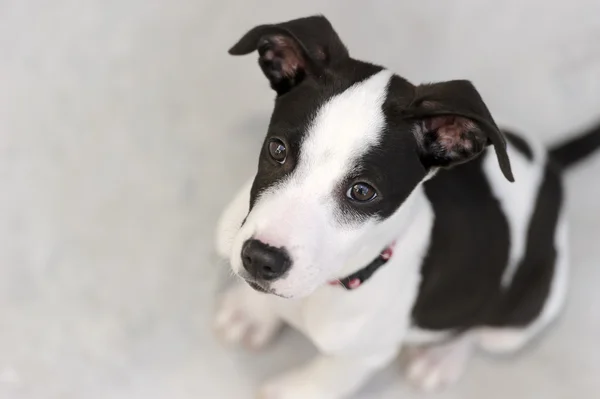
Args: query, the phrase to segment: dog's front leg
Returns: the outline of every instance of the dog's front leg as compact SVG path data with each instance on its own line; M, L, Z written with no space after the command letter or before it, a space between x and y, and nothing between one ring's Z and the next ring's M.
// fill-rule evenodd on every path
M382 350L378 353L361 356L350 353L334 355L321 355L302 368L292 371L266 383L260 391L258 399L338 399L345 398L357 391L374 373L387 365L396 357L398 348L392 347L387 350Z
M216 316L215 325L218 333L225 343L235 345L240 344L249 349L260 349L271 341L283 324L283 320L275 313L270 305L271 298L267 295L255 291L246 284L241 282L238 282L228 289L223 296Z

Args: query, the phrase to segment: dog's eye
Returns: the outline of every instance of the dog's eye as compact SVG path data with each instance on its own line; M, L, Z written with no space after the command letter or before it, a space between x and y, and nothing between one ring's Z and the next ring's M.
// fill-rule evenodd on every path
M347 197L353 200L361 202L367 202L372 200L377 197L377 193L374 188L370 185L366 183L358 182L360 183L356 183L349 188L347 192Z
M269 143L269 152L271 157L276 161L282 165L285 161L287 156L285 144L281 140L277 139L272 139Z

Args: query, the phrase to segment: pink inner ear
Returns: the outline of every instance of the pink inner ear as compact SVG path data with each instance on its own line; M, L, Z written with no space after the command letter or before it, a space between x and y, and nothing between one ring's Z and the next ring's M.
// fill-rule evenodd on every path
M425 126L428 131L436 131L443 127L448 126L448 127L452 126L455 122L456 117L452 116L439 116L437 117L430 118L425 121Z
M304 60L302 56L302 52L293 39L285 36L275 36L271 38L271 43L273 44L273 48L264 54L263 58L270 60L278 57L281 61L281 72L282 76L290 78L294 76L299 68L304 68L305 66Z
M451 150L459 148L466 150L471 150L473 146L472 141L464 134L470 131L477 130L478 128L476 124L467 118L453 116L442 116L430 118L426 121L425 126L428 131L437 131L438 141L444 148Z

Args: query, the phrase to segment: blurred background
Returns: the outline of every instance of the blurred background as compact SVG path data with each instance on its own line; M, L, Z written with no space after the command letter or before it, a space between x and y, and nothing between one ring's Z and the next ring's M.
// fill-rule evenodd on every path
M273 95L256 65L256 57L231 58L225 52L249 27L323 12L329 18L355 57L385 65L415 83L456 78L472 79L481 92L498 123L551 144L600 119L600 1L573 0L333 1L83 0L1 0L0 5L0 399L133 399L250 398L262 379L309 358L315 351L300 335L289 331L266 351L255 355L221 347L212 334L211 320L217 292L228 268L213 255L213 228L219 213L241 183L254 172L257 154L271 110ZM459 385L435 397L444 399L567 398L596 398L600 389L600 211L600 153L567 176L573 254L572 289L566 314L538 345L511 361L477 357ZM405 384L397 363L378 375L357 397L365 398L426 398Z

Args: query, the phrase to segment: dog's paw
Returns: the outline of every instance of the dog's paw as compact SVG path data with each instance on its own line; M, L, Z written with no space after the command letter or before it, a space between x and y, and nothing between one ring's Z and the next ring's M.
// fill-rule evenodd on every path
M226 292L222 299L216 315L215 326L217 333L225 343L231 345L240 344L249 349L255 350L264 347L275 335L280 329L282 322L273 312L265 301L269 300L262 294L253 291L243 284L237 284Z
M455 342L438 346L416 348L411 348L408 355L408 363L406 373L406 377L410 383L422 390L428 392L434 392L453 384L458 381L463 374L469 357L471 352L471 347L468 343L460 342Z
M337 397L318 391L318 387L315 386L313 381L305 376L301 371L285 374L264 384L259 391L257 399L338 399Z

